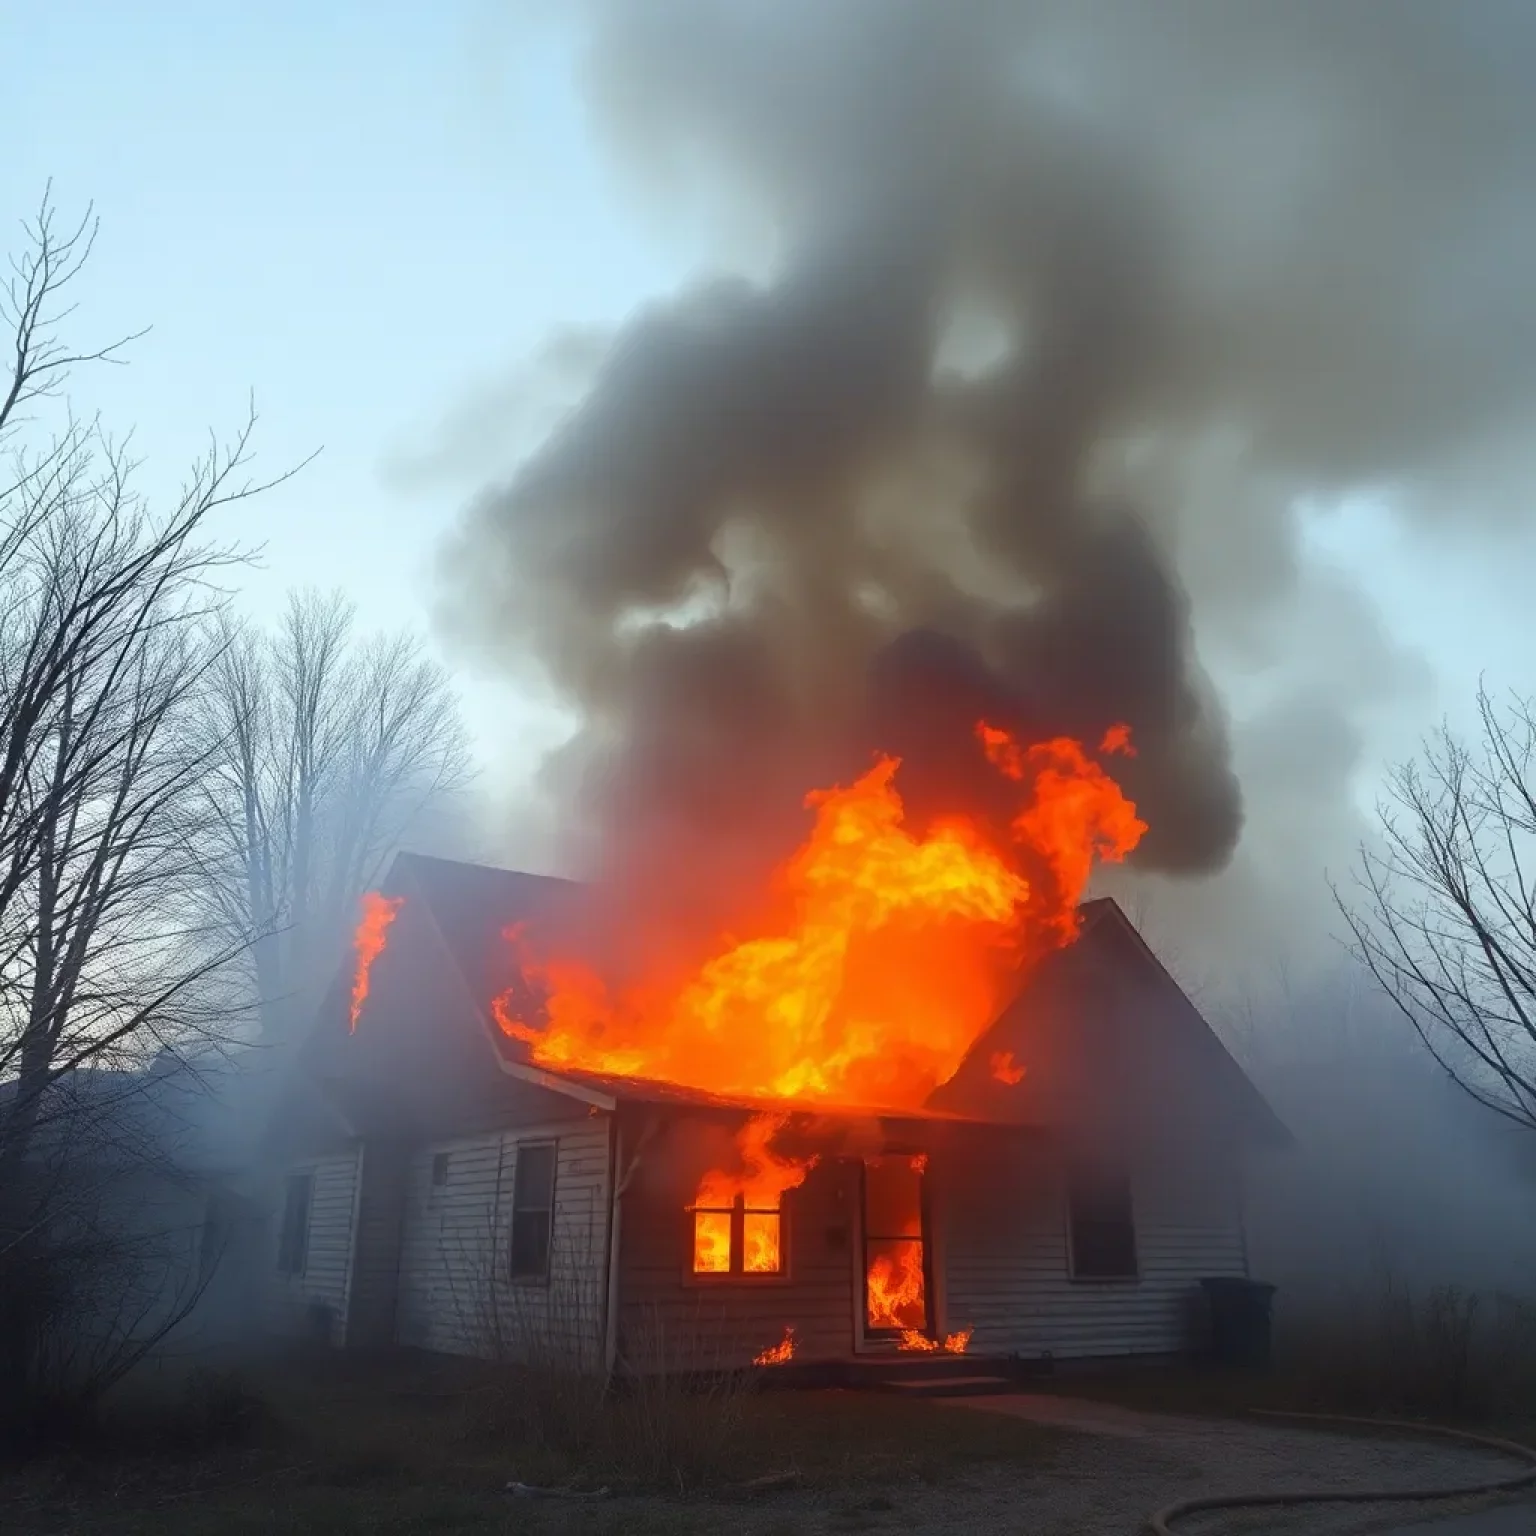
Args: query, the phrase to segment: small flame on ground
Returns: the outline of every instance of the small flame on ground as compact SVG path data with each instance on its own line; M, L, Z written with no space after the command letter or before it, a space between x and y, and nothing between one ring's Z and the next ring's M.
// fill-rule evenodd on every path
M1026 1074L1026 1067L1017 1063L1011 1050L993 1053L990 1059L990 1075L998 1082L1011 1086L1016 1085L1023 1080Z
M902 1351L910 1352L965 1354L974 1329L967 1328L946 1335L942 1341L933 1339L915 1329L903 1330L897 1347Z
M779 1344L770 1347L755 1356L752 1363L756 1366L769 1366L782 1364L791 1361L795 1353L795 1331L793 1327L786 1327L783 1338Z
M404 904L404 897L388 898L376 892L366 892L361 899L362 915L354 933L353 944L356 960L351 998L349 1033L355 1033L369 993L371 968L386 947L388 930Z

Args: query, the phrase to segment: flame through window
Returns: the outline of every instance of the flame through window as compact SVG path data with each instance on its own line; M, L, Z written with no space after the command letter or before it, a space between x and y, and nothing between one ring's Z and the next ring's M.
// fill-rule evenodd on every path
M745 1196L738 1194L729 1206L694 1206L691 1211L693 1227L692 1270L695 1275L718 1275L772 1276L784 1273L783 1213L781 1206L748 1205Z

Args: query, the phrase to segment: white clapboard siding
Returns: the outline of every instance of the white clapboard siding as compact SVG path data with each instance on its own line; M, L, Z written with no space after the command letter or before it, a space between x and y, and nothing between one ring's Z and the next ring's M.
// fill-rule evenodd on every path
M370 1348L385 1347L394 1341L396 1295L409 1149L397 1143L375 1140L365 1143L361 1158L355 1235L346 1320L346 1342L349 1347Z
M847 1358L854 1349L854 1294L851 1215L858 1192L858 1167L834 1161L819 1165L783 1200L789 1265L786 1279L695 1281L688 1273L692 1247L692 1222L686 1209L689 1194L642 1178L625 1194L621 1228L620 1346L627 1363L636 1371L704 1371L745 1365L760 1351L781 1341L787 1327L796 1330L796 1360Z
M1221 1153L1164 1153L1135 1160L1132 1183L1139 1277L1134 1281L1075 1281L1071 1278L1064 1172L1060 1154L1041 1141L1001 1149L998 1166L987 1173L937 1161L933 1172L943 1186L941 1252L948 1328L973 1327L972 1352L1072 1358L1179 1353L1192 1346L1201 1277L1246 1274L1240 1182Z
M313 1335L320 1308L325 1309L329 1341L338 1345L344 1342L358 1184L359 1148L354 1149L292 1165L283 1171L285 1176L307 1172L313 1175L305 1269L300 1275L285 1275L276 1270L282 1222L283 1180L276 1185L269 1245L265 1260L272 1270L267 1320L272 1331L285 1335Z
M397 1343L439 1352L498 1358L526 1358L551 1352L600 1359L607 1270L606 1237L609 1194L609 1125L604 1116L433 1142L412 1150L406 1162L394 1333ZM557 1143L551 1276L546 1284L515 1282L508 1278L510 1229L518 1142L551 1140ZM449 1156L446 1183L433 1185L433 1163L438 1153Z

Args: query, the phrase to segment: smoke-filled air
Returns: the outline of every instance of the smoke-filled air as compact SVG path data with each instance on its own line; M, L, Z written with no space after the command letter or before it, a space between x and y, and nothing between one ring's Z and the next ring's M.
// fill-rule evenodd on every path
M1216 1531L1197 1519L1318 1503L1415 1519L1448 1489L1536 1529L1536 1052L1536 0L448 0L447 5L227 7L197 28L174 0L142 0L123 27L61 0L0 35L9 225L0 295L0 708L0 1462L0 1531L355 1529L739 1530Z
M586 395L510 477L478 495L446 554L441 612L456 637L518 665L530 646L581 725L545 772L576 852L658 932L715 929L803 833L806 791L850 779L889 753L917 824L988 800L971 748L975 720L1088 741L1124 721L1139 749L1114 770L1147 826L1131 869L1182 878L1167 899L1200 954L1292 924L1316 942L1323 863L1345 858L1359 831L1350 797L1367 713L1412 689L1419 675L1346 580L1302 559L1300 506L1385 487L1414 515L1498 520L1487 504L1440 505L1432 491L1470 446L1511 428L1536 376L1527 281L1536 237L1518 148L1536 127L1528 82L1536 18L1519 6L1396 5L1389 28L1371 5L859 3L825 6L587 2L563 18L581 27L578 80L593 123L637 210L712 236L712 261L606 338L552 336L549 357L595 356Z

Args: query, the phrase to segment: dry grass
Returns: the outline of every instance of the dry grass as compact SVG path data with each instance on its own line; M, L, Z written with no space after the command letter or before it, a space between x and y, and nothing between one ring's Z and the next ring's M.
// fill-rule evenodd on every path
M1536 1307L1523 1299L1444 1287L1417 1294L1386 1277L1372 1291L1343 1294L1329 1307L1316 1306L1277 1318L1273 1370L1262 1374L1212 1369L1142 1370L1056 1378L1050 1389L1156 1411L1227 1415L1260 1408L1398 1417L1453 1424L1493 1425L1508 1433L1532 1432L1536 1444Z
M732 1400L730 1433L719 1431L720 1398L659 1386L610 1400L584 1445L561 1447L497 1417L512 1391L493 1366L439 1359L367 1363L326 1355L288 1359L247 1375L209 1378L196 1388L201 1403L219 1408L229 1433L223 1445L180 1433L148 1433L152 1421L185 1426L189 1403L125 1404L135 1432L18 1472L0 1488L0 1528L15 1536L98 1532L105 1536L301 1536L309 1532L528 1531L600 1536L732 1529L772 1536L798 1530L808 1501L854 1529L878 1517L870 1502L993 1464L1042 1468L1062 1438L1005 1416L961 1414L932 1404L852 1393L738 1392ZM513 1500L503 1491L511 1479L534 1484L611 1488L614 1498L589 1504ZM792 1469L798 1492L753 1498L745 1483Z

